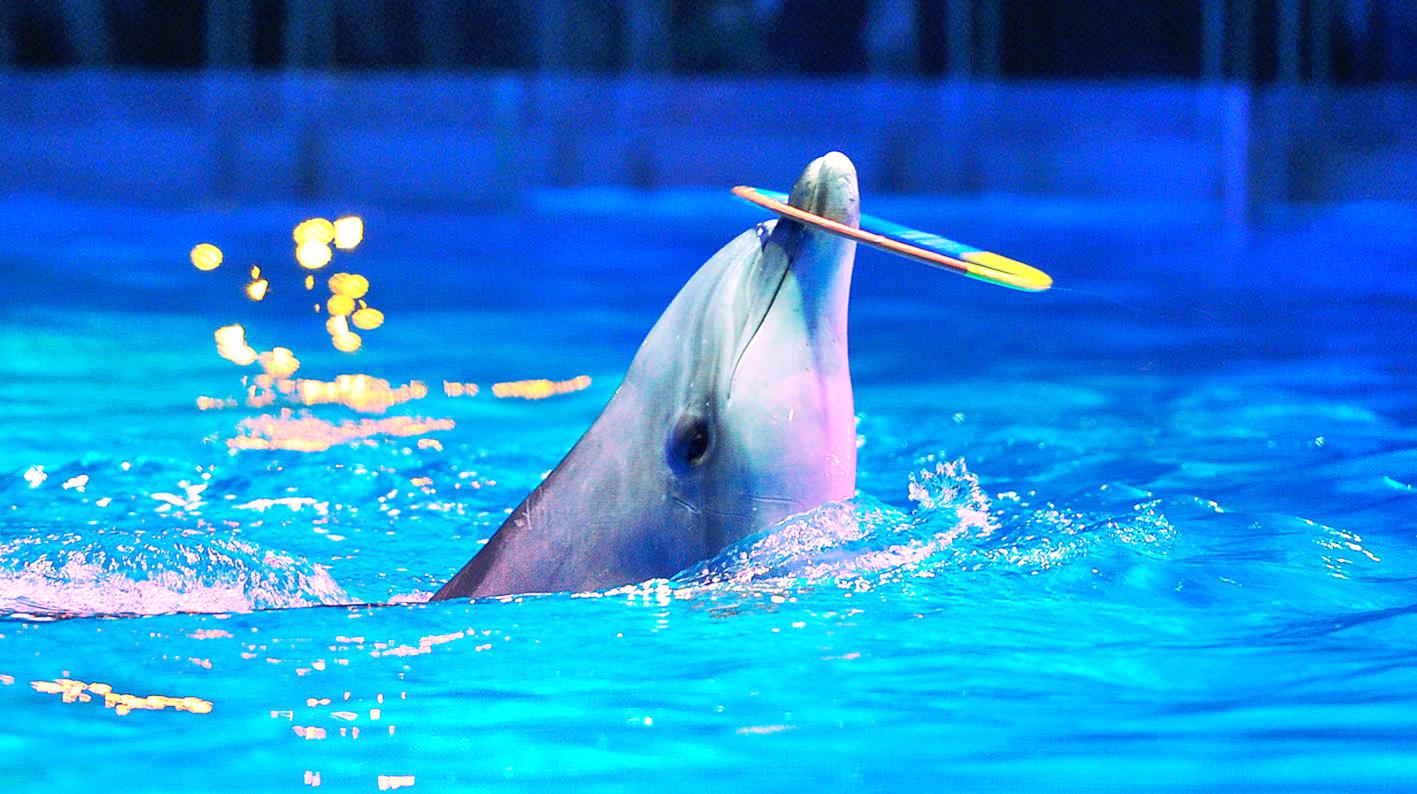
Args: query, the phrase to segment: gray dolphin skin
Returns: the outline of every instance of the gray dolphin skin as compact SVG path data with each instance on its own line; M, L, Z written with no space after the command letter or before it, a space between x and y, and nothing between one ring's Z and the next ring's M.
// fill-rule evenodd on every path
M433 596L433 600L533 593L593 591L675 574L744 537L792 515L855 494L856 434L847 345L847 306L856 243L783 218L758 224L720 249L683 287L645 338L619 388L595 422L545 480L525 498L475 556ZM845 155L833 151L807 165L791 192L790 204L854 227L860 225L856 169Z

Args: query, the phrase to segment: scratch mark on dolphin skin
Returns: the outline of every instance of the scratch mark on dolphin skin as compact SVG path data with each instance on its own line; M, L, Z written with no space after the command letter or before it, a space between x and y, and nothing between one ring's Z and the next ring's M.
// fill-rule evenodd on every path
M787 505L797 509L801 509L801 505L799 501L794 499L783 497L772 496L750 495L749 497L752 501L759 502L764 502L776 504Z
M698 515L701 511L688 501L676 495L672 496L672 498L675 502L690 512Z

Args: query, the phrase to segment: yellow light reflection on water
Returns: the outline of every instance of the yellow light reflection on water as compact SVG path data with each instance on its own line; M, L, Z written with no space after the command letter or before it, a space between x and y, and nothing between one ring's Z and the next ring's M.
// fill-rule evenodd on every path
M252 385L248 388L246 404L250 407L265 407L274 404L277 398L277 394L268 387L262 385L258 380L257 384Z
M74 679L60 678L52 680L31 681L32 688L41 693L61 695L64 703L89 702L94 695L103 697L105 708L112 708L120 717L134 710L159 710L170 709L198 714L211 713L213 705L210 701L190 696L179 697L159 695L140 696L115 692L111 685L102 682L88 683Z
M534 400L582 390L590 386L591 378L587 375L581 375L568 380L556 381L541 379L495 383L492 387L493 394L499 398L514 398Z
M218 328L214 333L219 355L241 366L246 366L256 361L258 356L256 351L246 343L244 328L238 323Z
M361 218L357 216L346 216L337 219L334 223L334 245L341 250L351 250L357 247L363 239L364 231L364 224Z
M327 245L335 239L336 231L335 225L325 218L311 218L302 222L295 227L292 234L294 241L298 244L304 244L312 241Z
M300 367L300 361L295 357L290 349L277 346L270 351L259 354L259 360L265 374L273 378L288 378Z
M332 337L332 344L336 349L346 353L353 353L360 349L362 345L362 339L358 334L350 333L337 335Z
M369 280L360 274L342 272L333 274L328 281L329 288L333 294L345 296L351 299L358 299L365 296L369 288Z
M259 354L247 341L245 328L238 323L219 327L214 334L219 355L243 367L259 361L262 373L243 379L246 405L255 409L275 405L312 406L335 403L362 412L382 413L395 405L427 397L427 385L417 380L398 386L371 375L342 375L331 381L293 378L301 364L289 347L275 347ZM310 417L295 418L286 407L280 415L248 418L228 444L235 449L287 449L317 451L342 443L374 443L371 438L381 435L405 436L452 428L452 420L430 420L404 416L337 424ZM327 278L331 296L314 306L316 313L328 312L326 328L335 349L349 354L362 349L363 338L351 329L367 332L382 327L386 315L364 302L370 288L369 279L360 273L338 272ZM294 227L298 263L307 270L321 269L332 261L331 241L342 250L352 249L363 241L363 221L356 216L344 216L333 223L322 218L311 218ZM591 377L583 375L567 380L532 379L496 383L490 388L496 397L535 400L582 390L591 385ZM245 297L262 302L272 287L260 266L252 265ZM206 271L219 266L223 252L205 242L192 249L193 264ZM481 391L477 383L443 381L443 393L450 397L472 397ZM237 407L235 398L202 396L195 399L199 410L214 410ZM442 450L442 444L426 437L417 444L420 449ZM316 279L313 273L302 275L306 290L314 289Z
M330 315L336 315L341 316L348 315L354 311L355 305L353 299L345 295L335 294L326 302L326 309Z
M202 243L192 247L190 256L192 264L198 269L204 271L210 271L215 269L223 262L223 252L216 246L209 243Z
M394 405L425 398L428 392L426 384L416 380L397 387L392 386L388 380L363 374L339 375L334 381L322 381L310 379L294 380L294 393L298 401L305 405L338 404L358 411L380 413Z
M361 330L372 330L381 326L384 321L384 316L381 311L373 308L365 307L354 312L351 318L354 325Z
M380 791L389 790L395 790L401 788L414 786L415 782L415 775L378 775L378 786Z
M363 299L370 289L369 278L357 273L339 272L329 278L330 298L314 305L315 313L329 313L326 326L334 348L346 354L362 349L364 339L350 327L367 332L381 327L385 319L383 312L369 307ZM266 370L266 382L258 381L248 388L248 405L269 406L279 398L274 389L278 384L292 394L295 387L289 377L299 363L287 348L278 348L262 355L246 343L244 327L235 324L223 327L215 333L220 356L243 366L261 359ZM298 264L307 270L317 270L329 264L333 259L332 242L343 250L351 250L362 242L364 231L363 219L350 215L333 222L321 217L309 218L296 225L292 231ZM259 265L251 265L250 280L244 287L246 298L261 303L273 287ZM202 243L192 249L192 264L204 270L214 269L222 262L223 254L214 244ZM207 410L230 406L231 400L204 396L197 400L199 409ZM302 279L306 290L314 290L315 276L307 272Z
M266 415L248 418L240 422L237 435L227 440L229 448L243 450L281 450L311 452L325 451L335 445L363 443L373 445L379 436L409 437L454 429L454 420L404 416L397 416L378 419L343 420L338 424L312 416L297 416L287 408L278 415Z
M316 270L324 267L331 261L333 254L328 244L314 239L298 244L296 251L296 259L301 266L310 270Z

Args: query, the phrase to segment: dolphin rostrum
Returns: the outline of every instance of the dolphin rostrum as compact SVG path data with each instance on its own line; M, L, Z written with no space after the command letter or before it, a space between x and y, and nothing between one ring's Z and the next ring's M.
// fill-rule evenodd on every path
M854 496L856 472L856 432L847 345L847 306L856 243L784 218L765 222L735 238L704 264L673 300L642 343L620 387L594 423L544 481L526 497L475 556L433 596L433 600L540 592L589 591L673 575L757 530L824 503ZM860 221L856 170L847 157L834 151L808 164L792 189L789 204L855 228Z

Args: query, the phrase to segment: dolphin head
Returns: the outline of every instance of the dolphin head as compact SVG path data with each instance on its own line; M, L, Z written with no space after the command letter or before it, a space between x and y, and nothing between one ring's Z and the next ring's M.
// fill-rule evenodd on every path
M784 218L761 223L721 248L684 286L645 338L622 383L597 420L547 478L514 511L478 554L434 596L440 598L597 589L672 575L753 532L823 503L854 495L857 441L847 350L847 308L855 243ZM790 204L851 226L859 225L859 198L855 168L846 156L834 151L808 164L791 191Z

